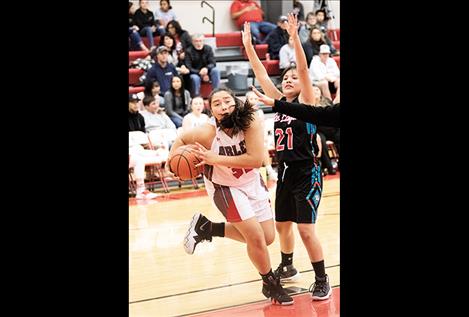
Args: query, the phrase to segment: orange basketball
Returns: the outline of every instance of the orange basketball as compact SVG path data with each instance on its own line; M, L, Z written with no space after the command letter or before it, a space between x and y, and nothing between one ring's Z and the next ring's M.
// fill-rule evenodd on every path
M185 145L177 148L174 154L171 158L169 162L171 171L182 180L188 180L196 178L202 171L202 167L195 167L200 161L192 150L197 148L195 145Z

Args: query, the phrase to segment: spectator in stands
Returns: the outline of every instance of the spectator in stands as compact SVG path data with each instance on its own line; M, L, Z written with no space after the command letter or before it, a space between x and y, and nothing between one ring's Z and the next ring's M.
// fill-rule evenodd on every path
M216 65L216 63L213 50L211 46L204 44L204 34L194 34L192 37L192 46L186 49L185 56L185 65L190 69L190 77L192 84L192 96L200 95L200 91L201 81L206 82L212 82L212 89L218 88L220 84L220 72Z
M173 20L177 20L176 14L175 14L174 10L173 10L169 0L160 0L160 8L155 11L155 18L159 19L160 25L165 29L168 23L169 22Z
M168 23L166 27L166 32L170 34L174 37L174 39L176 42L176 49L179 50L181 49L180 46L185 50L189 47L192 46L192 41L191 37L187 31L182 29L182 28L179 22L174 20L169 22Z
M185 54L181 46L180 50L176 50L176 43L172 35L168 33L160 37L160 41L159 45L167 47L169 51L168 62L173 64L176 68L178 74L187 75L190 73L189 69L185 66L184 62Z
M326 11L323 9L319 9L314 13L316 14L317 24L318 24L321 31L325 34L327 33L328 28L327 24L329 19L327 18L326 17Z
M141 101L145 98L143 97L151 96L159 100L159 108L164 107L164 100L163 96L160 95L160 85L158 81L147 81L146 83L145 81L144 91L137 94L137 95ZM141 107L140 110L143 111L144 109L143 103L141 103Z
M244 22L250 22L251 32L253 40L256 44L263 44L261 33L266 37L269 33L273 31L276 27L273 23L263 20L264 13L260 6L256 1L252 0L233 0L230 10L231 16L235 21L237 28L241 30L243 28Z
M132 144L129 137L129 168L133 168L133 175L134 175L137 188L136 189L136 199L153 199L159 196L155 193L153 193L146 189L144 181L145 177L145 163L150 157L147 155L145 155L145 149L138 144Z
M195 96L191 101L191 112L186 114L183 118L182 124L182 128L186 131L195 127L200 126L208 122L209 116L203 113L204 107L204 99L200 96Z
M159 100L152 96L146 96L143 100L143 105L144 103L145 110L140 113L144 118L145 124L145 128L146 134L153 130L158 129L176 129L175 125L168 116L163 109L159 108Z
M340 129L336 127L332 127L320 125L317 125L317 132L320 137L320 140L323 151L320 157L322 167L325 174L336 174L336 168L332 164L331 159L327 150L327 146L326 141L328 140L332 141L336 144L339 144L340 140ZM332 106L332 101L322 95L321 90L317 86L313 87L317 102L315 106L325 107Z
M296 59L293 41L293 37L290 37L287 44L283 45L280 50L279 55L279 66L280 72L289 67L293 64L296 64Z
M307 42L310 37L310 33L312 28L314 27L318 27L317 23L317 19L315 13L313 12L309 12L306 16L306 18L305 23L300 26L299 31L300 40L303 45Z
M144 118L138 111L138 103L139 99L137 95L135 94L129 94L129 132L132 131L140 131L145 132L145 122Z
M139 27L135 24L134 20L134 16L135 8L133 7L133 3L129 1L129 40L130 38L129 49L131 51L137 51L141 50L145 51L149 51L149 50L144 44L138 32L139 31Z
M277 60L279 59L279 54L280 48L284 45L288 43L289 34L286 30L288 26L288 18L285 16L280 16L277 22L277 27L266 37L265 41L268 45L268 52L270 56L270 59Z
M156 61L153 65L148 71L146 77L146 82L152 81L158 81L161 89L161 93L164 94L170 88L171 84L171 80L174 75L177 75L177 71L175 66L168 62L168 57L169 53L168 49L164 46L160 46L156 49L152 50L151 55L152 59L156 57Z
M305 53L308 65L310 65L312 59L314 55L318 55L319 54L320 46L324 44L326 44L330 47L330 51L334 54L336 53L336 49L332 46L329 39L329 43L328 44L324 35L320 30L320 29L316 27L312 27L310 31L309 41L308 39L303 45L303 49Z
M263 165L265 166L268 179L274 181L278 181L278 176L276 171L272 167L272 160L269 153L268 145L268 141L266 133L264 135L264 152ZM247 101L251 104L256 111L256 115L257 114L261 120L263 127L265 133L265 125L264 127L265 116L263 111L260 107L261 103L260 104L259 99L256 94L252 91L248 91L245 96Z
M304 21L305 17L304 16L304 8L302 3L298 0L293 0L293 11L292 13L297 15L298 21L300 22Z
M134 21L139 28L140 36L146 36L149 42L150 48L151 50L154 46L154 36L164 34L164 29L160 27L157 20L156 22L152 11L149 10L149 0L139 0L139 8L135 12L134 17Z
M318 55L314 56L311 62L309 70L311 81L320 88L322 93L326 98L331 99L331 93L335 93L339 87L340 83L340 71L334 59L330 57L330 49L327 44L323 44L320 48L319 57Z
M166 112L177 128L181 127L183 118L190 110L191 99L189 91L185 90L183 84L183 78L179 75L175 75L172 79L170 89L164 94L165 104L165 108Z

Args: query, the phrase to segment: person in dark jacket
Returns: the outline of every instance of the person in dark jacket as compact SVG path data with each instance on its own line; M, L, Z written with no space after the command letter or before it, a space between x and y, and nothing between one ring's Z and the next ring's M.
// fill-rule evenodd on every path
M270 59L279 60L279 51L283 45L288 44L288 40L289 36L286 30L288 26L288 18L285 16L280 16L277 23L277 27L272 31L268 35L265 40L265 43L268 44L268 52L270 56Z
M190 71L190 77L192 84L192 96L196 96L200 94L201 81L206 82L211 82L213 90L219 87L220 83L220 72L218 68L216 68L216 63L213 50L212 50L211 46L204 44L204 34L194 34L192 37L192 47L187 48L185 54L185 65Z
M137 95L135 94L129 94L129 132L132 131L141 131L145 133L145 123L144 118L138 111L138 103L139 99Z
M168 23L166 27L166 32L172 35L174 38L176 42L176 46L181 45L182 49L186 50L188 47L192 46L192 41L191 37L187 31L182 29L181 24L177 21L174 20L169 22Z
M150 48L152 48L155 46L154 41L154 36L161 35L165 33L164 27L159 27L159 23L157 19L155 22L155 20L153 12L149 10L149 0L139 0L139 8L135 11L134 16L134 23L138 26L139 30L141 36L146 36L149 42Z

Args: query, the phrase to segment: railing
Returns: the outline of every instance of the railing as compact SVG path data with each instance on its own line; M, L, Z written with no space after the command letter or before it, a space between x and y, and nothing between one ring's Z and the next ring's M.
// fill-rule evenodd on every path
M206 17L203 17L202 22L203 23L205 23L205 20L212 24L212 36L215 36L215 10L213 6L208 3L208 2L204 0L204 1L201 2L201 6L203 9L204 3L212 9L212 20Z

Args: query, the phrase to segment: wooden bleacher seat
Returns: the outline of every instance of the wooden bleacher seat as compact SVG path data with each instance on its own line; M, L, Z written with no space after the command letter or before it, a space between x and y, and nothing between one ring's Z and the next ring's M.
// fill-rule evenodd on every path
M149 55L149 52L147 51L129 51L129 62L131 62L139 58L144 58Z
M129 85L136 85L140 84L140 79L139 79L144 73L143 69L131 68L129 70Z

